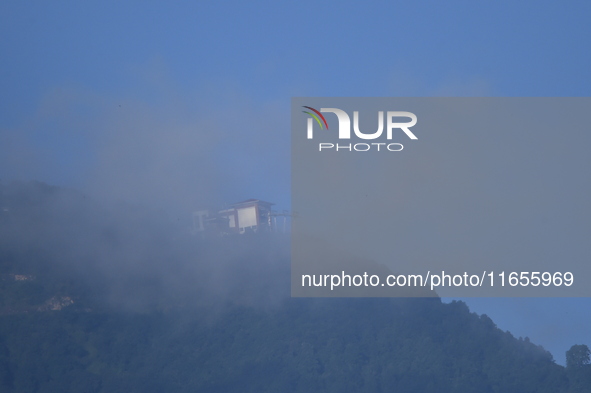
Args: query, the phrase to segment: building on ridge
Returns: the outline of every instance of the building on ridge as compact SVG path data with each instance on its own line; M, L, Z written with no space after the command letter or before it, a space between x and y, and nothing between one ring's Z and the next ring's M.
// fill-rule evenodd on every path
M277 222L277 217L283 217L283 232L286 232L286 227L288 212L277 212L272 210L273 203L257 199L250 199L229 205L229 207L218 211L208 210L198 210L193 213L193 233L206 232L212 232L220 234L242 234L252 232L278 231Z

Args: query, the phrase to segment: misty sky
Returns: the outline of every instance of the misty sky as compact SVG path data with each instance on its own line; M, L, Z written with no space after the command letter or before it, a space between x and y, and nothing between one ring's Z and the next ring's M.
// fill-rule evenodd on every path
M589 2L399 2L385 1L321 3L317 2L199 2L155 5L142 2L55 2L2 2L0 10L0 181L37 180L80 189L98 197L162 207L180 216L204 205L221 205L252 197L276 202L280 209L290 208L289 104L291 96L588 96L591 90L590 9ZM564 363L564 353L573 343L591 344L589 299L465 299L474 311L488 314L503 329L529 338L551 350L558 362Z

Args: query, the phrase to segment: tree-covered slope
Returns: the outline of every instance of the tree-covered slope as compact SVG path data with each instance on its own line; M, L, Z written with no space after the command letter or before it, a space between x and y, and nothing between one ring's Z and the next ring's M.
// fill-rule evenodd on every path
M539 347L497 329L489 319L471 314L463 303L443 304L436 299L290 299L275 307L264 309L248 306L229 305L220 310L176 310L167 313L93 312L67 310L17 314L0 319L2 382L7 391L37 392L159 392L166 391L243 392L308 391L345 392L567 392L568 382L564 369L553 362L550 355Z
M590 375L584 349L577 347L572 357L576 364L568 369L558 366L543 348L498 329L489 318L471 313L463 302L443 303L437 298L355 299L295 299L289 297L289 259L285 239L274 237L245 237L199 240L154 217L152 213L127 206L105 207L77 193L39 184L0 186L0 250L0 392L356 392L591 392Z

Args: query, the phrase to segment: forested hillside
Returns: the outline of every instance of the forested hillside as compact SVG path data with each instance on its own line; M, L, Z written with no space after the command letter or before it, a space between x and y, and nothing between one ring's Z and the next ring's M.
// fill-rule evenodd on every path
M104 205L77 192L37 183L0 185L0 392L331 392L516 392L591 392L591 374L588 349L584 345L573 347L568 368L556 364L548 352L526 339L517 338L498 329L490 318L471 313L463 302L443 303L437 298L355 299L294 299L289 297L289 252L287 240L279 236L243 236L221 239L202 239L189 235L185 228L159 212L126 205Z

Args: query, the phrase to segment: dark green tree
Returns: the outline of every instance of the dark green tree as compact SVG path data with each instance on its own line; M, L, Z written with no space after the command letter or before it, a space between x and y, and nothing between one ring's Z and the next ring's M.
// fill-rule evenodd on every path
M567 368L580 368L590 363L591 357L590 359L591 352L587 345L573 345L566 353L566 358Z

